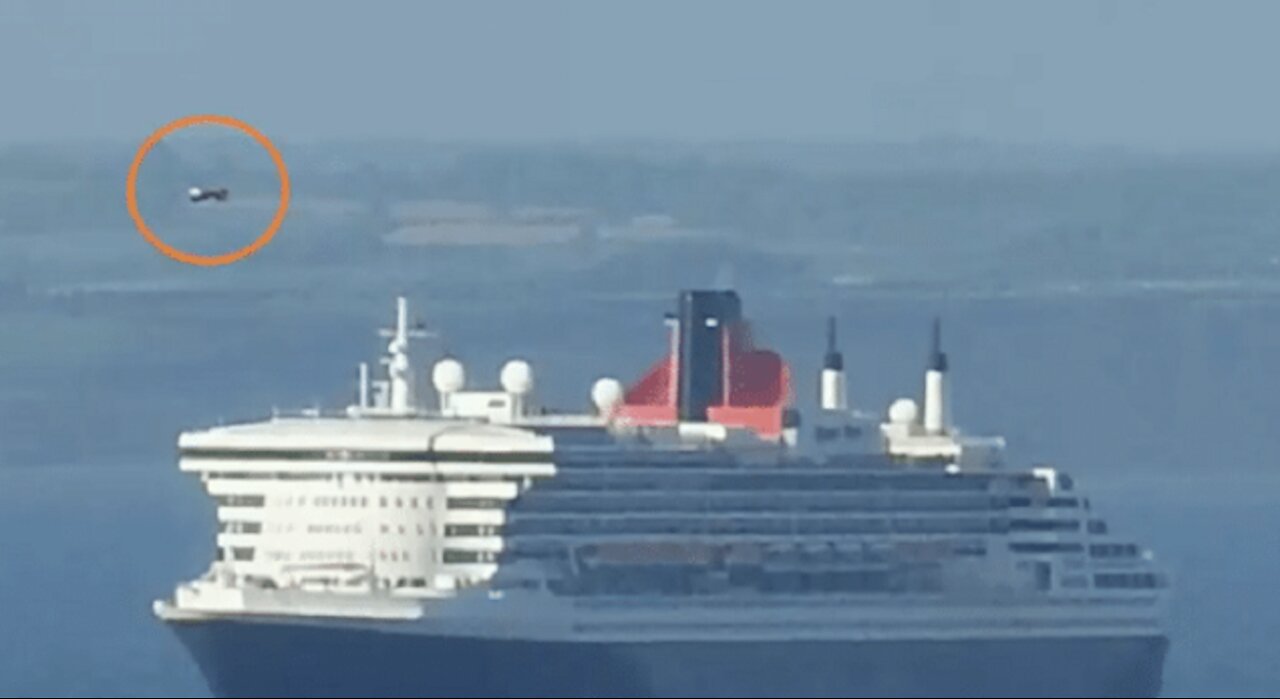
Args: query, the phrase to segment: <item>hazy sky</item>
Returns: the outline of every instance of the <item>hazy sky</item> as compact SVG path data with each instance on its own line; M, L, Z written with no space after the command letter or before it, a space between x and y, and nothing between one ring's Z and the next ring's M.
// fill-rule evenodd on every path
M1096 144L1183 149L1280 147L1279 41L1280 2L1091 1L1027 2L769 2L690 0L679 2L351 2L346 0L247 2L0 0L0 141L71 137L139 139L157 125L184 114L211 111L242 117L278 139L379 136L520 140L650 137L686 139L791 138L891 141L940 136L970 136L1002 141Z

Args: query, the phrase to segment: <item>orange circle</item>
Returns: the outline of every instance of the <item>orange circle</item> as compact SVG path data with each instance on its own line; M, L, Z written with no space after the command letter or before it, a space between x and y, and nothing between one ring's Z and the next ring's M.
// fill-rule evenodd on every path
M268 138L248 123L232 117L220 115L192 115L175 120L160 127L145 140L135 155L126 180L126 196L129 213L142 236L163 254L177 261L193 265L210 267L224 265L241 260L256 252L270 242L283 222L286 215L291 194L290 180L281 154ZM277 169L281 184L279 204L276 214L263 233L255 240L241 249L218 255L201 255L180 250L164 242L149 228L139 210L137 202L137 179L140 168L146 156L159 141L176 131L192 126L211 124L237 129L251 137L268 152Z

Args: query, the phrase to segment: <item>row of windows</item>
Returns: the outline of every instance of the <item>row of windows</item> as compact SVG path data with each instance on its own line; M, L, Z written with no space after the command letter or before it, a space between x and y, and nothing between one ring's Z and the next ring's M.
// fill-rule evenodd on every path
M339 474L331 472L245 472L211 471L204 474L206 478L213 480L261 480L284 481L328 481L335 480Z
M460 564L491 563L495 561L497 556L496 552L486 551L477 551L457 549L445 549L443 553L443 562L446 564Z
M502 536L504 527L491 525L445 525L445 537L465 537L488 536Z
M311 562L356 562L357 558L356 553L349 551L301 551L298 557L300 561ZM380 550L377 555L377 560L384 562L408 562L413 558L408 550L394 551ZM290 558L287 552L280 552L271 557L276 560L286 561ZM430 552L426 558L431 559Z
M311 501L312 505L316 507L367 507L368 503L368 497L344 496L314 496ZM300 497L298 501L298 506L303 506L307 503L305 497Z
M294 534L299 528L307 534L320 535L360 535L364 530L362 523L310 523L303 525L291 522L263 524L258 522L227 521L219 523L218 529L219 533L232 533L257 534L265 531L271 534ZM415 523L411 525L381 523L377 530L384 535L398 534L404 536L413 535L422 536L436 536L436 527L434 523Z
M348 551L323 551L307 550L299 553L298 560L305 562L355 562L356 558L355 553ZM289 554L286 552L281 552L272 557L278 557L278 560L285 561L289 561Z
M1158 587L1159 581L1158 576L1152 573L1099 573L1094 576L1094 587L1101 589L1150 589Z
M820 512L862 511L867 512L946 511L983 511L1001 508L1006 500L982 494L899 494L806 492L802 493L698 493L694 492L662 493L576 494L542 493L536 488L515 505L516 511L543 512L573 512L596 513L621 511L644 512L785 511Z
M1011 519L1009 523L1009 530L1016 532L1053 532L1078 531L1081 523L1077 520L1035 519Z
M235 495L220 495L215 497L215 501L219 506L234 507L263 507L265 504L265 497L261 495L251 495L237 494Z
M1094 544L1089 547L1091 556L1097 558L1135 558L1139 556L1140 552L1140 548L1134 544Z
M218 533L246 534L259 534L262 530L262 525L260 522L246 521L223 521L218 523Z
M627 594L701 595L737 589L793 594L843 592L862 593L907 593L936 592L944 588L941 567L931 564L903 565L881 570L774 570L761 567L729 569L727 575L704 566L642 565L588 568L567 584L574 595Z
M492 498L448 498L447 505L450 510L461 509L502 509L506 507L508 501L502 499Z
M287 496L272 502L281 506L292 507L305 507L309 503L315 507L364 508L374 503L380 508L413 509L433 509L435 499L428 497L393 497L385 496L374 499L364 496L314 496L309 500L307 496ZM263 507L266 503L265 496L258 494L232 494L215 496L216 505L231 507Z
M297 561L311 563L358 562L367 560L367 556L357 557L355 552L348 550L305 550L297 553ZM392 551L382 550L377 553L377 560L384 562L410 562L413 558L409 550ZM265 555L270 562L287 563L293 561L293 551L270 551ZM426 557L429 561L434 555L430 552L426 552Z
M1074 497L1050 497L1046 499L1038 500L1025 496L1016 496L1008 498L1008 506L1013 507L1030 507L1040 504L1045 507L1052 508L1073 509L1080 506L1080 501Z
M392 525L387 523L380 524L380 533L385 535L396 534L404 536L414 533L418 536L426 536L429 531L431 536L436 536L436 525L432 522L425 527L420 523L416 523L412 530L405 524Z
M1083 552L1083 545L1079 543L1051 542L1013 542L1008 545L1011 552L1023 554L1079 554Z
M349 524L308 524L306 530L308 534L358 534L362 533L362 528L360 524Z
M508 525L506 530L509 535L578 534L764 534L780 535L803 534L974 533L999 532L1001 521L974 517L884 518L815 517L797 518L734 517L727 518L638 516L612 518L548 517L533 519L520 519Z
M431 497L421 498L416 496L408 497L394 497L384 496L376 498L372 498L365 496L314 496L309 500L313 507L364 508L375 502L378 508L415 509L421 508L430 509L434 506L434 501ZM307 496L285 497L279 503L284 506L305 506L309 503Z

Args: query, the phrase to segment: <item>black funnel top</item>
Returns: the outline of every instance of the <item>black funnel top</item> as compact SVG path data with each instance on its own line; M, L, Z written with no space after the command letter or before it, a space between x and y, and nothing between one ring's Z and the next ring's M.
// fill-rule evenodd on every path
M935 317L932 328L932 342L928 368L933 371L946 372L948 367L946 354L942 351L941 336L941 318Z
M679 329L678 414L682 421L706 421L708 407L718 403L723 390L722 334L741 321L741 301L734 291L682 291L678 300Z
M824 358L823 369L843 371L843 356L839 351L837 345L837 336L836 319L833 315L827 318L827 349Z

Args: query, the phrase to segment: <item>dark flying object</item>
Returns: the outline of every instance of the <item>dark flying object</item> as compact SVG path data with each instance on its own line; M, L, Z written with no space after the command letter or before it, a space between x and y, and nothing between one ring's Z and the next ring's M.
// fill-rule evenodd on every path
M197 203L212 199L221 202L227 201L229 194L228 189L224 188L214 189L205 189L197 187L193 187L188 190L188 195L191 202Z

